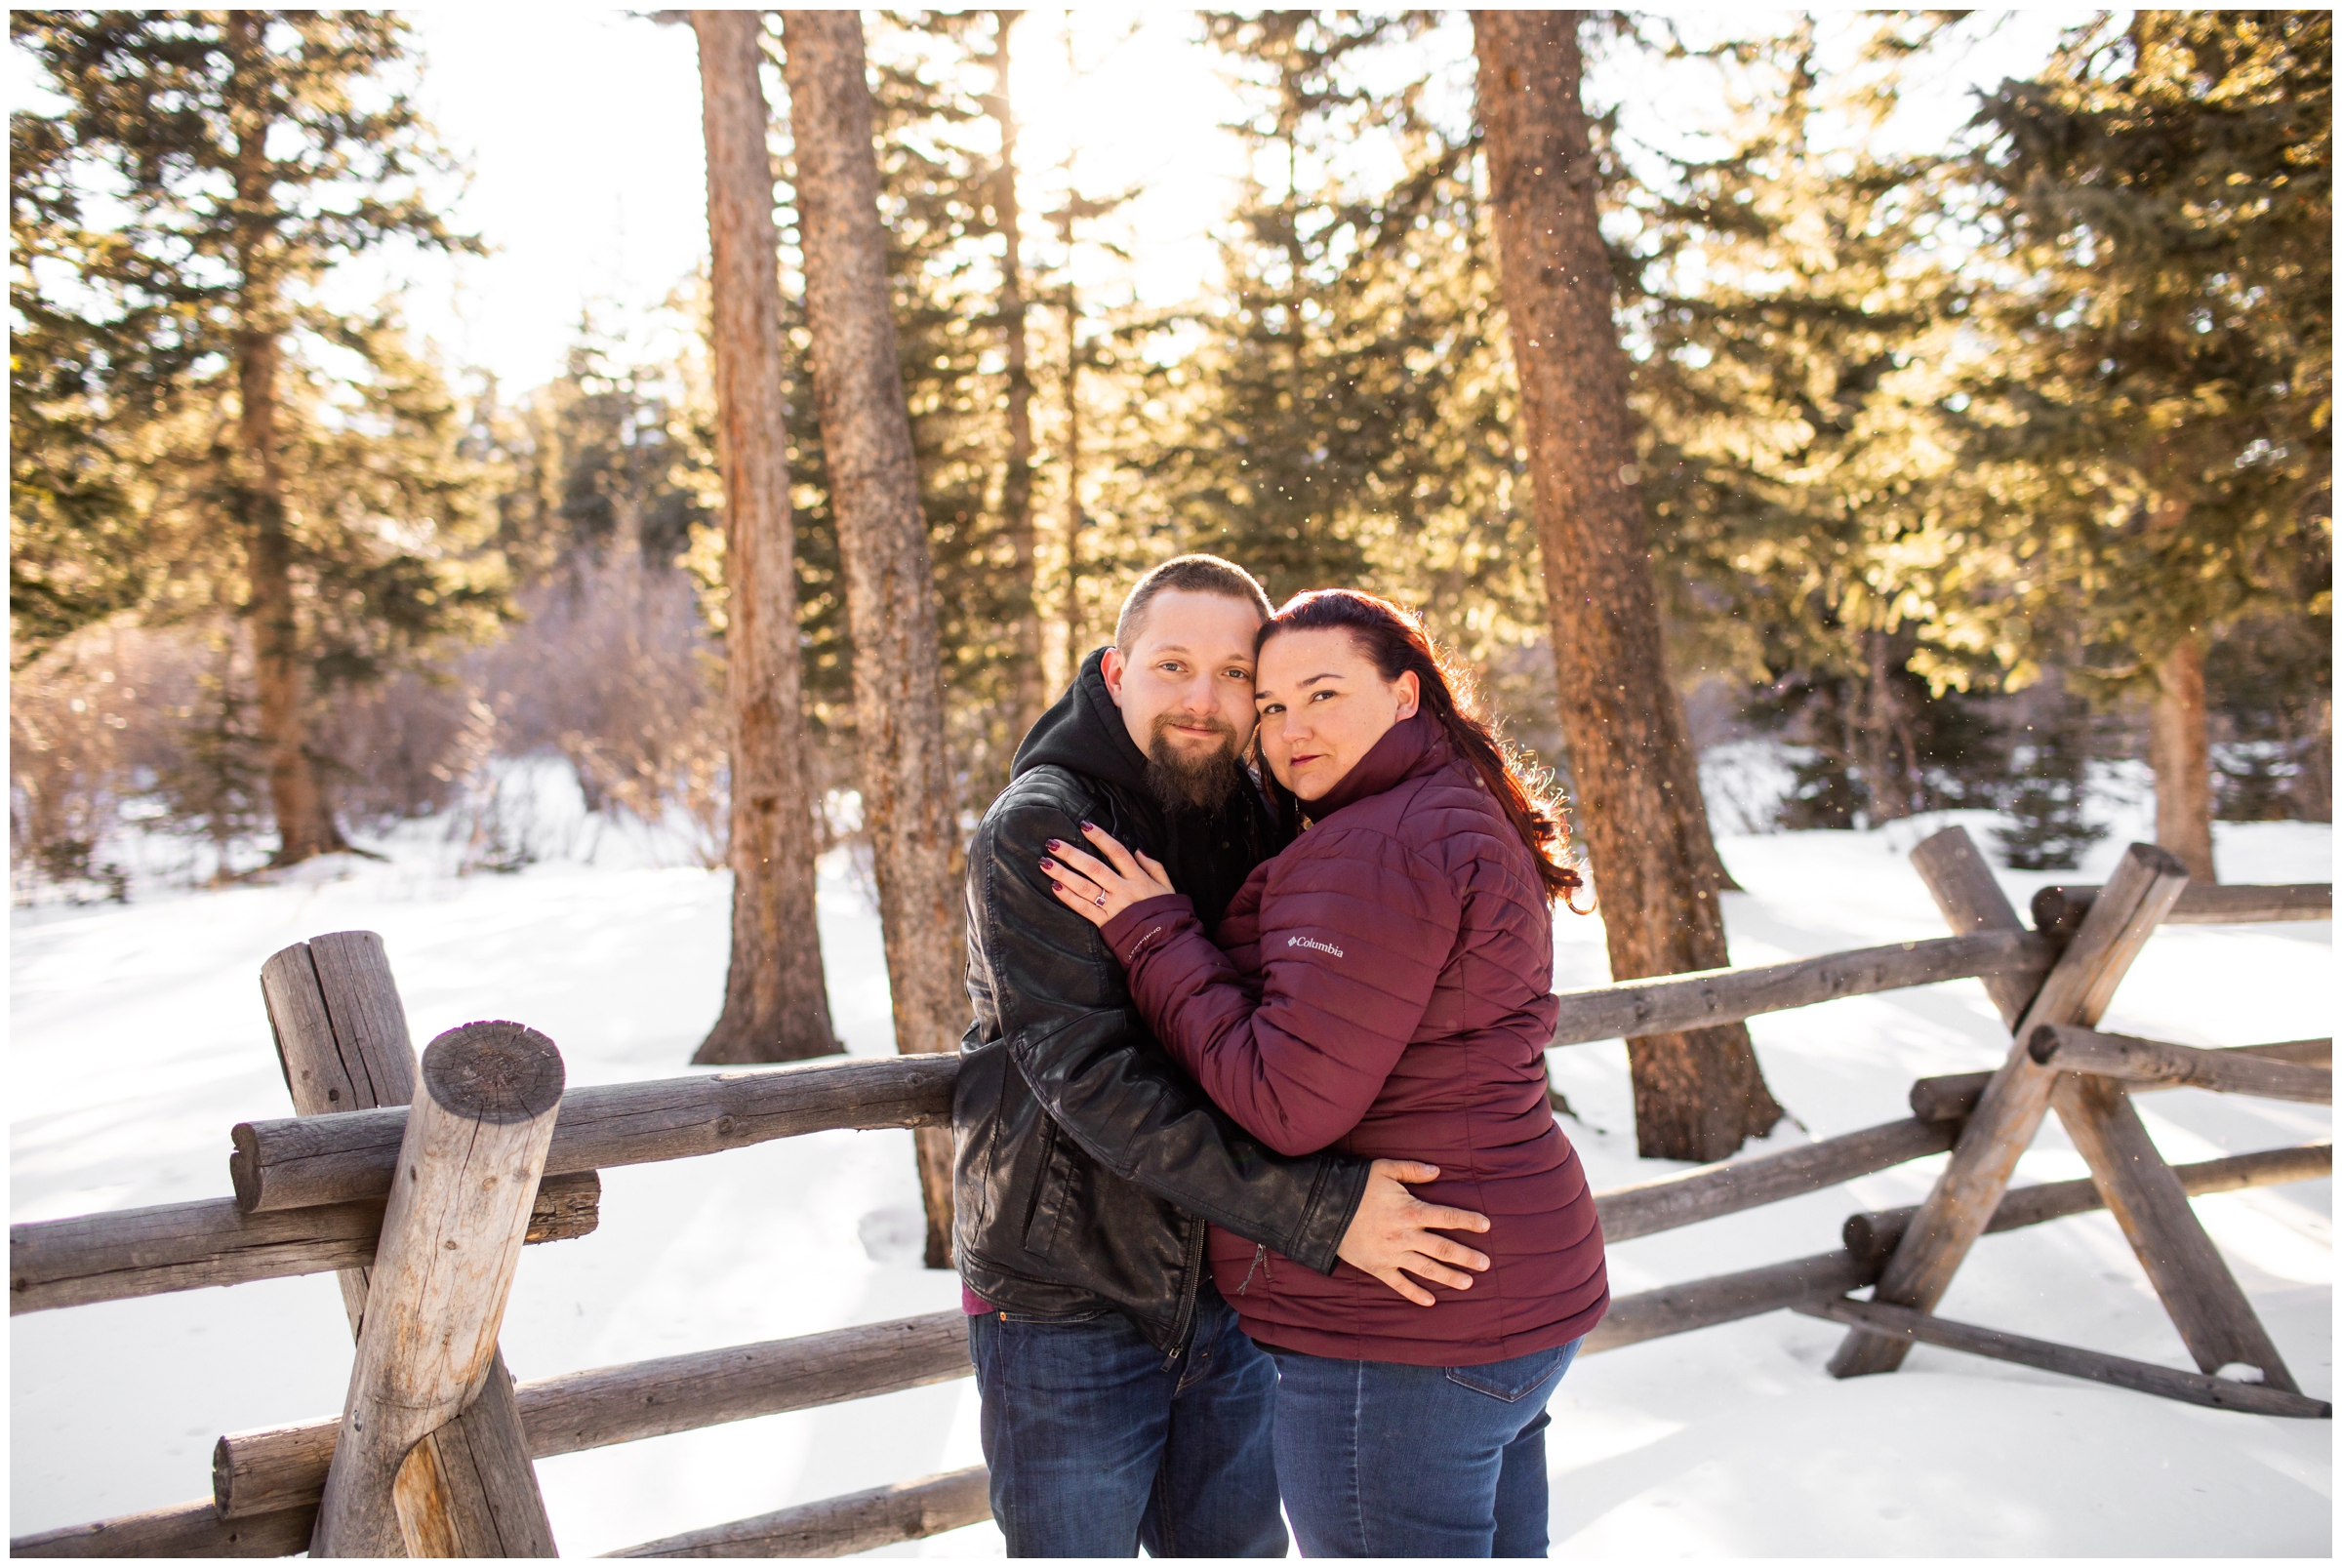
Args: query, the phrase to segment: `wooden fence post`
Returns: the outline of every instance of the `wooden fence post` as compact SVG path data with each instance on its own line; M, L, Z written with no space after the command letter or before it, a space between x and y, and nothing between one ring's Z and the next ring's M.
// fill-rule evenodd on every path
M2110 1077L2062 1071L2047 1079L2021 1066L2020 1057L2039 1067L2056 1062L2058 1040L2158 1047L2066 1026L2094 1025L2146 935L2176 905L2187 884L2175 864L2154 864L2162 852L2133 845L2114 879L2088 903L2067 953L2029 1008L2010 990L1995 990L1995 1001L2015 1024L2011 1061L1993 1078L1970 1125L1971 1133L1997 1098L2023 1110L2028 1122L2007 1111L1996 1153L1979 1152L1969 1169L1974 1200L1988 1223L2015 1160L2039 1129L2042 1105L2054 1106L2191 1354L2206 1373L2238 1362L2259 1368L2265 1387L2299 1392L2279 1351L2192 1209L2183 1183L2157 1151L2123 1086ZM1924 842L1914 858L1957 932L2016 928L2019 922L1966 836L1945 833ZM1972 1237L1933 1254L1934 1268L1896 1273L1910 1250L1908 1233L1875 1297L1881 1304L1931 1309ZM1855 1333L1841 1347L1831 1367L1839 1377L1898 1365L1902 1356L1881 1336ZM1958 1175L1970 1147L1964 1133L1953 1166L1919 1214L1923 1221ZM2121 933L2110 937L2104 906L2135 899ZM2231 1070L2273 1075L2309 1070L2245 1060ZM1999 1154L2007 1157L1988 1201L1983 1181ZM2077 976L2076 1001L2053 994L2069 972Z
M414 1098L415 1055L401 1000L379 935L363 931L327 934L280 950L262 965L261 985L296 1114L307 1116L406 1105ZM416 1449L398 1475L398 1507L411 1556L554 1556L557 1552L529 1459L529 1448L500 1351L483 1393L458 1417L460 1442L434 1434ZM368 1270L354 1267L338 1274L353 1337L360 1332L368 1292Z
M340 1432L310 1549L313 1556L382 1556L406 1547L393 1488L408 1452L474 1400L495 1372L497 1338L565 1077L558 1053L546 1038L512 1023L479 1023L450 1030L426 1049L401 1149L400 1177L388 1201Z
M2052 1103L2192 1356L2205 1373L2237 1362L2258 1368L2263 1386L2294 1394L2300 1391L2273 1342L2196 1215L2180 1180L2158 1152L2121 1083L2096 1075L2065 1074L2055 1088Z
M1878 1303L1930 1312L1999 1204L2017 1162L2046 1116L2058 1072L2033 1060L2027 1043L2041 1024L2096 1025L2132 961L2187 885L2187 873L2175 858L2155 846L2132 844L2098 896L2065 952L2030 999L1988 979L1988 990L2012 1027L2011 1051L1966 1122L1947 1169L1915 1216L1873 1296ZM1955 932L2019 928L2020 921L1964 829L1955 827L1934 835L1916 849L1913 859ZM1855 1329L1829 1362L1831 1373L1839 1378L1895 1370L1906 1359L1910 1342Z

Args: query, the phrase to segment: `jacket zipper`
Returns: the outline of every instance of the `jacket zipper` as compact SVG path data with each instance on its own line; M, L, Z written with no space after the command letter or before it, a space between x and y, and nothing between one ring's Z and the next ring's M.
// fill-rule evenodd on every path
M1206 1228L1201 1222L1191 1222L1191 1238L1188 1245L1188 1258L1184 1279L1180 1313L1175 1326L1174 1343L1167 1359L1166 1368L1176 1364L1183 1352L1193 1319L1198 1294L1203 1254L1203 1238Z

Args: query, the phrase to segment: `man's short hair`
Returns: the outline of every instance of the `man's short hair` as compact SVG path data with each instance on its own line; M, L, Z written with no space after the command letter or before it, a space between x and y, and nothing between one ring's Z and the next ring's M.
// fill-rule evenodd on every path
M1156 595L1167 590L1206 593L1240 600L1254 606L1265 623L1275 611L1263 588L1249 573L1232 563L1213 555L1196 553L1176 556L1146 573L1128 593L1120 609L1114 632L1114 646L1128 654L1147 607Z

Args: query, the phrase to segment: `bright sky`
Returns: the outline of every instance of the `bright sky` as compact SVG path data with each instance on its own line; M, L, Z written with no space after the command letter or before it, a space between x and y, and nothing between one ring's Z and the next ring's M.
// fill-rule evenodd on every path
M356 302L401 288L410 321L436 341L450 366L482 366L514 391L555 375L588 304L605 327L626 331L704 261L707 235L696 48L688 26L656 23L637 14L487 4L407 10L426 62L420 96L446 142L470 171L454 216L495 247L486 260L388 255L346 272L335 289ZM1077 184L1089 195L1141 186L1141 195L1096 230L1131 251L1128 264L1094 249L1076 260L1077 277L1092 295L1169 305L1197 296L1217 278L1220 258L1213 236L1244 172L1242 146L1224 127L1243 110L1221 55L1204 42L1193 11L1096 6L1069 12L1028 11L1014 31L1014 81L1028 214L1056 205L1069 153ZM1904 112L1895 139L1917 146L1947 138L1967 115L1971 89L2031 69L2073 13L2010 13ZM1588 91L1595 102L1623 101L1627 136L1674 145L1720 111L1712 75L1635 60L1599 68ZM1455 13L1417 47L1439 62L1446 96L1460 104L1470 90L1470 24ZM1735 12L1732 22L1752 32L1770 31L1782 17ZM1045 223L1030 221L1031 241L1044 261L1054 258ZM1686 23L1714 27L1717 12Z
M706 258L707 226L697 57L691 30L620 13L574 13L548 27L543 9L480 6L408 11L427 62L421 96L446 142L466 160L472 176L456 216L497 247L488 260L404 259L361 287L405 283L410 320L436 339L450 363L482 365L514 389L543 382L557 370L587 301L616 318L656 304ZM1027 214L1057 205L1069 149L1085 195L1144 186L1142 194L1095 231L1132 250L1128 267L1086 246L1076 264L1083 285L1166 302L1190 298L1217 273L1218 253L1209 234L1241 173L1240 147L1218 129L1238 107L1190 12L1097 9L1072 16L1073 69L1068 68L1066 13L1027 12L1011 36ZM1046 223L1028 216L1034 242L1053 254Z

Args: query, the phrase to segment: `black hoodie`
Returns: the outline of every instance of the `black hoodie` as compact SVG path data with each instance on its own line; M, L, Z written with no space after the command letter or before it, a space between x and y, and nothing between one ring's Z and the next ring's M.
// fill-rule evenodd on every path
M1035 722L1012 760L1012 780L1038 766L1060 766L1128 798L1138 823L1149 831L1141 842L1124 846L1141 849L1162 863L1176 890L1190 897L1206 930L1214 927L1253 867L1285 846L1266 800L1248 780L1216 812L1166 808L1149 786L1147 758L1134 742L1104 680L1102 648L1090 655L1065 695Z
M1078 842L1084 820L1163 862L1174 883L1215 920L1253 866L1278 846L1272 817L1255 789L1242 789L1221 812L1166 811L1148 788L1146 763L1104 686L1100 654L1093 654L1065 697L1039 721L1016 756L1009 784L987 812L970 848L966 884L968 983L975 1019L963 1042L954 1098L954 1258L967 1287L999 1310L1062 1317L1108 1307L1124 1314L1169 1355L1181 1354L1203 1272L1206 1220L1328 1274L1364 1186L1369 1161L1331 1149L1293 1159L1270 1152L1217 1108L1150 1034L1131 1003L1122 970L1094 927L1057 901L1039 864L1051 837Z

